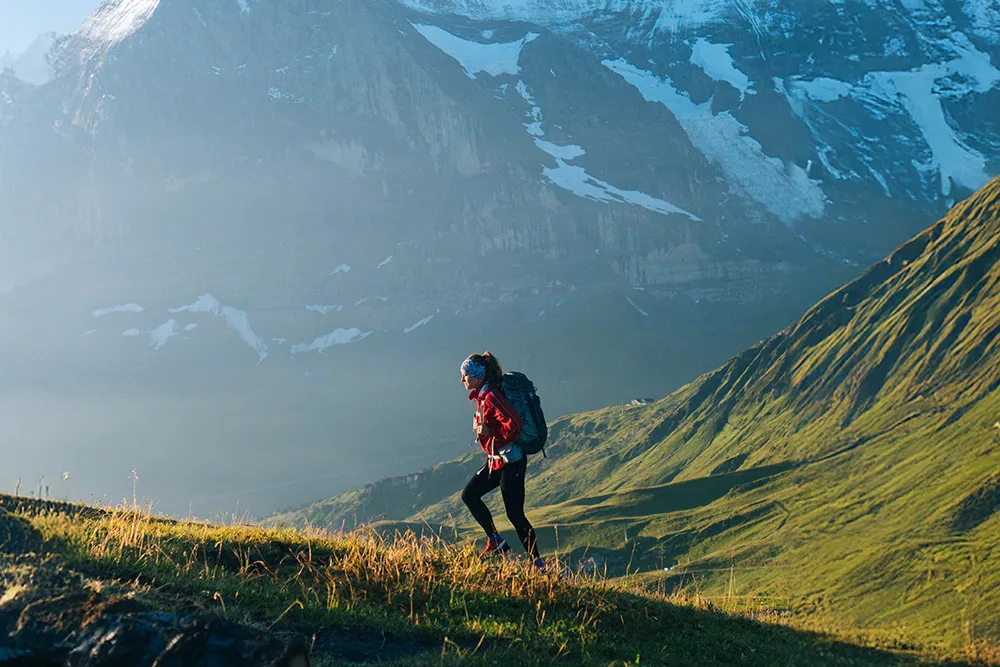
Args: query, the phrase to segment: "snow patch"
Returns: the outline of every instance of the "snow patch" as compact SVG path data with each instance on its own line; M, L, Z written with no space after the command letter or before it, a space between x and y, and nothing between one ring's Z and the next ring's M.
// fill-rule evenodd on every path
M662 200L638 191L620 189L587 174L583 167L568 164L565 162L585 155L584 149L577 145L561 146L540 138L546 135L541 128L542 113L526 85L520 79L515 86L524 100L532 106L529 116L534 121L523 125L538 148L556 159L556 168L543 167L543 174L554 184L579 196L606 203L614 201L636 205L661 214L683 214L696 221L701 221L698 217L691 213Z
M869 171L881 186L885 195L889 198L892 198L892 194L888 186L887 180L884 175L880 172L872 168L869 168Z
M973 92L984 93L1000 83L1000 72L992 65L988 55L979 51L961 34L952 35L958 57L948 62L930 64L905 72L871 72L865 76L864 83L869 90L890 103L902 106L917 125L932 153L927 169L938 169L942 195L949 196L954 183L972 190L980 189L989 179L984 156L966 143L948 122L941 102L942 98L957 98Z
M229 328L237 333L241 339L249 345L258 355L259 361L263 361L268 355L267 345L264 339L258 336L251 328L248 315L245 311L221 304L215 297L207 293L201 295L193 304L167 310L172 313L188 312L197 313L211 313L223 319Z
M764 154L761 145L746 133L748 129L727 112L712 114L711 100L696 105L686 94L675 89L669 78L662 79L623 60L603 60L604 65L621 76L638 90L647 101L663 104L675 115L696 147L725 174L728 183L743 196L759 202L788 225L800 216L818 217L822 215L827 200L818 183L811 180L801 167Z
M575 145L559 146L548 141L535 137L534 142L536 146L551 156L565 160L572 160L585 154L585 151L579 146Z
M518 63L521 51L525 44L537 38L539 34L530 32L523 38L514 42L502 43L481 43L462 39L434 25L410 24L435 46L458 62L469 77L474 79L479 72L484 72L489 75L496 76L503 74L517 74L521 71Z
M297 104L303 102L305 98L286 93L275 87L273 87L268 90L268 95L273 101L280 102L287 102Z
M200 296L194 303L174 309L167 309L173 313L185 312L200 313L213 313L217 314L221 306L220 302L210 294L207 293Z
M358 306L365 304L373 299L385 303L389 300L389 297L383 296L378 297L364 297L357 300L353 305Z
M841 98L849 97L854 89L852 84L826 77L822 77L808 81L795 79L788 81L787 86L790 93L800 98L803 94L813 101L829 103Z
M732 57L729 53L729 48L733 44L714 44L703 38L699 38L692 47L691 63L701 68L713 80L727 82L740 91L742 99L747 93L756 94L750 87L751 84L749 78L735 67Z
M819 159L831 176L838 179L861 179L860 174L849 168L845 171L835 166L831 159L835 152L832 146L825 142L813 120L814 114L806 113L806 104L810 101L832 101L845 90L843 86L853 89L851 85L832 79L818 79L813 82L794 79L787 83L780 77L773 77L774 89L783 94L792 110L800 117L812 136ZM860 139L860 134L843 123L839 126L851 133L856 139ZM860 148L862 159L868 160L869 156L865 154L865 148L863 144ZM811 160L806 165L806 173L810 172Z
M364 332L357 328L353 328L347 329L339 328L334 331L324 336L314 339L311 343L305 344L305 343L293 345L290 350L292 354L314 351L323 351L335 345L345 344L361 340L370 335L371 331Z
M126 304L103 309L99 309L92 311L93 317L98 318L114 313L139 313L144 312L145 308L133 303Z
M83 23L78 34L95 41L102 42L108 46L116 45L129 37L143 27L157 9L161 0L107 0Z
M775 86L785 94L794 111L808 123L805 102L828 102L848 97L862 106L875 120L882 121L893 111L909 116L918 128L931 154L927 163L912 163L919 171L938 171L942 195L948 196L956 183L974 191L988 182L985 157L967 143L957 130L950 125L942 104L942 99L959 99L971 93L983 93L1000 84L1000 72L992 64L988 55L977 50L962 33L953 33L948 40L939 45L951 49L956 57L944 62L927 64L907 71L871 71L858 83L852 84L827 78L820 78L809 81L793 79L784 88L779 78ZM869 169L885 193L889 192L884 175ZM822 149L820 155L828 169L835 174ZM815 139L821 143L814 129L810 126Z
M377 266L377 268L381 268L385 266L394 261L394 255L391 255L385 259L380 263Z
M523 81L519 80L515 87L518 92L522 97L531 107L530 111L526 115L530 118L532 122L524 123L524 126L529 135L536 137L543 137L545 134L541 127L542 116L541 110L537 105L535 100L528 90Z
M171 319L164 324L149 332L151 340L151 345L154 349L158 349L164 346L172 336L177 335L175 328L176 324L175 320Z
M518 92L526 102L535 107L532 112L532 115L536 117L540 117L541 110L536 106L536 102L533 96L528 89L526 85L522 80L518 80L515 87Z
M543 174L556 185L582 197L606 203L611 202L630 203L661 214L682 214L696 221L702 221L699 217L683 209L639 191L621 190L588 174L583 167L566 164L563 160L556 158L557 168L543 168Z
M641 314L644 316L649 316L648 312L639 307L630 297L626 296L627 301Z
M141 335L142 332L138 329L132 328L134 329L129 329L123 332L121 336L130 337L135 337Z
M409 333L414 330L429 323L434 315L431 315L424 318L412 325L404 329L403 332L404 334Z
M197 328L198 324L192 323L185 326L185 331L189 332L192 331Z
M346 273L350 271L351 267L346 264L341 264L335 268L333 272L330 273L331 276L340 273Z
M91 329L81 334L81 337L87 337L93 335L98 330L94 329Z
M315 305L308 305L304 308L308 311L322 314L327 314L333 311L342 311L344 307L343 305L328 305L319 304Z

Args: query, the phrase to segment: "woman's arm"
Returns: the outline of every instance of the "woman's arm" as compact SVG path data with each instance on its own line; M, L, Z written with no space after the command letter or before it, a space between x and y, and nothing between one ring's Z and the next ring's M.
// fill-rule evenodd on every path
M502 446L516 440L520 434L523 427L521 418L505 399L492 394L487 397L487 413L496 425L487 435L495 436L494 446Z

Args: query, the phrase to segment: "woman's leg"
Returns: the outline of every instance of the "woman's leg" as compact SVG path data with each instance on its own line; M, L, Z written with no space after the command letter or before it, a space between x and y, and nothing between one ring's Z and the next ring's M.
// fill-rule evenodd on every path
M476 520L486 532L487 537L493 537L499 535L499 531L497 530L490 510L482 500L482 496L500 486L500 475L490 471L487 464L473 476L464 488L461 497Z
M526 457L522 457L520 461L506 465L501 469L500 486L505 506L507 516L517 533L526 551L532 559L536 561L540 558L536 542L535 532L524 514Z

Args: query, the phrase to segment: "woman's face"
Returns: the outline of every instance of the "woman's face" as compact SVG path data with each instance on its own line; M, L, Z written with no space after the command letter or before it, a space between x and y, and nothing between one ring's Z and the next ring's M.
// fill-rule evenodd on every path
M461 376L461 379L466 389L471 391L472 390L479 389L483 384L485 380L478 379L467 375L463 372Z

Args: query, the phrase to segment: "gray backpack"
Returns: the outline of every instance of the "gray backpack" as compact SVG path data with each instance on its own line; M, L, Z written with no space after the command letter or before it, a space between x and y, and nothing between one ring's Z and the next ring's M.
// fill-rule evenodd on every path
M544 448L548 433L546 421L535 386L527 376L518 372L508 372L503 375L502 382L502 390L508 402L520 416L523 424L522 430L514 444L519 445L525 455L530 455L541 452L545 456Z

